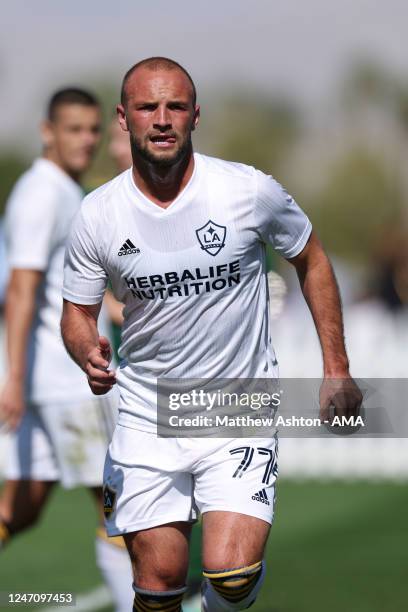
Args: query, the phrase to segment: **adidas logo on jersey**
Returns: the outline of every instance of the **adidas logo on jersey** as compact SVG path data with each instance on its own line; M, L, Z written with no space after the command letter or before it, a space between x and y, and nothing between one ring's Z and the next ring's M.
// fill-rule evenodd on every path
M263 489L258 492L259 493L255 493L252 497L253 500L261 502L267 505L270 505L265 489Z
M140 253L140 249L136 247L135 246L130 239L127 239L118 252L119 257L120 256Z

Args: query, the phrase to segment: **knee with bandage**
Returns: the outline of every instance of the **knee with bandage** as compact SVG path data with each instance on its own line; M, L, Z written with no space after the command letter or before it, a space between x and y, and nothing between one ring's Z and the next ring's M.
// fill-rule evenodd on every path
M165 591L158 591L142 589L134 585L135 597L133 607L133 612L148 612L152 611L157 612L181 612L182 608L181 605L182 599L187 587Z
M204 612L214 612L232 610L243 610L248 608L253 604L262 585L265 571L265 565L263 560L248 566L227 570L204 570L205 581L202 595Z

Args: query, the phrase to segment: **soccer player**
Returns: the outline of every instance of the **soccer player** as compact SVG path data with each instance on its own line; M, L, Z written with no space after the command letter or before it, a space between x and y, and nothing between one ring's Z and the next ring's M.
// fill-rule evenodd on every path
M197 126L200 113L194 83L184 68L168 58L148 58L133 66L124 77L118 114L121 127L129 132L134 166L88 196L74 222L66 256L62 334L68 351L84 371L95 394L104 394L118 382L120 393L119 419L105 463L104 483L107 532L112 536L123 534L133 562L135 579L134 611L181 610L188 560L188 538L197 507L202 516L204 578L201 607L206 612L247 609L255 600L265 576L264 550L272 520L276 469L276 437L228 439L176 438L157 437L157 380L164 377L206 379L272 378L277 375L275 355L271 344L264 255L267 242L295 266L306 299L313 314L323 353L325 379L321 392L321 416L327 416L330 402L346 414L357 410L361 396L349 374L338 291L332 269L306 215L274 179L253 168L193 153L191 133ZM109 346L99 334L97 320L108 277L116 297L125 304L120 366L116 374L109 366ZM342 404L334 390L341 389ZM329 377L339 379L332 386Z
M103 461L113 428L116 412L115 397L94 398L85 379L66 354L60 335L59 324L62 308L63 261L66 242L72 220L80 206L83 195L79 182L82 175L89 167L100 139L101 115L98 102L92 94L81 89L69 88L56 92L49 101L47 117L41 128L43 154L19 180L12 191L6 210L6 231L10 273L5 308L8 362L5 384L0 397L0 416L14 433L6 473L7 480L2 490L0 500L0 548L11 538L36 522L46 503L54 484L58 481L67 488L82 485L89 488L96 501L100 516L96 549L98 563L112 592L118 610L128 609L133 590L125 583L131 579L130 563L122 538L108 540L103 526L102 483ZM101 321L102 328L108 329L107 320L104 316Z

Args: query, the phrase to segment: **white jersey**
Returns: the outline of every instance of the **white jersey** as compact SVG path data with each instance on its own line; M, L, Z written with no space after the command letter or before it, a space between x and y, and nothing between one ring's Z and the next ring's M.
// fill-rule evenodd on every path
M62 342L60 331L60 322L62 311L61 289L63 282L63 263L66 243L72 221L80 206L83 195L81 188L64 172L54 163L45 159L38 159L27 172L22 175L16 184L7 203L6 214L6 237L9 269L29 269L42 271L44 276L37 293L36 313L30 334L27 364L26 393L29 401L37 403L85 399L92 395L85 376L68 355Z
M117 377L121 397L119 424L146 431L155 431L157 412L156 384L158 378L267 378L276 376L276 362L270 334L267 282L265 267L265 246L268 242L285 258L295 257L304 247L311 232L311 224L294 200L274 179L251 167L195 154L194 172L188 184L167 209L161 208L146 197L136 186L130 169L87 196L73 226L66 257L63 295L69 301L80 304L95 304L101 301L109 277L116 298L125 304L120 356L122 360Z

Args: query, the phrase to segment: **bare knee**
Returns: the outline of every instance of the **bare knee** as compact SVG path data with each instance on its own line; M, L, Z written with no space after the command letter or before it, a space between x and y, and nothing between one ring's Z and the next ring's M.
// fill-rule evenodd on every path
M160 548L147 545L138 547L139 553L131 555L132 564L134 569L135 583L139 588L155 590L159 591L177 588L184 585L186 580L187 566L187 561L184 565L179 558L166 555L160 552Z
M203 566L209 570L216 570L224 568L233 568L250 565L257 562L263 558L264 550L271 526L264 521L257 518L229 512L214 511L205 513L203 517Z
M140 588L162 591L180 588L185 585L188 566L188 540L191 526L186 527L183 523L174 523L159 527L125 535L125 540L133 565L136 585Z
M136 582L137 586L143 589L150 589L159 591L178 588L186 583L186 572L176 567L171 567L171 565L164 562L158 563L155 561L136 570L135 571Z

